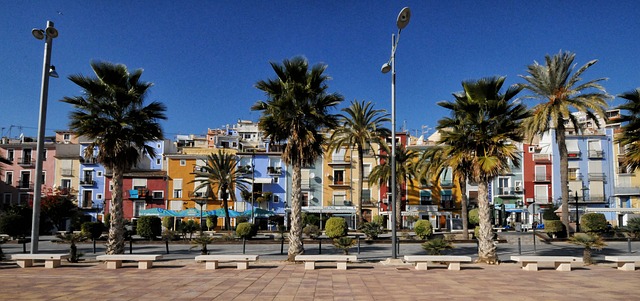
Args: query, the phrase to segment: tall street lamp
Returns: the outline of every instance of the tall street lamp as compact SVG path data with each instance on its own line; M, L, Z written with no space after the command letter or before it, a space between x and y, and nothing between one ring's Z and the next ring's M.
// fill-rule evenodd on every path
M47 26L45 30L34 28L31 34L38 40L45 40L41 92L37 139L35 187L34 191L33 208L31 237L30 254L38 253L39 230L40 208L43 167L42 166L43 162L44 142L48 93L49 77L59 77L55 71L55 67L50 66L50 61L52 46L52 42L54 38L58 37L58 32L52 21L47 21Z
M395 80L396 76L395 67L395 53L399 41L401 30L407 26L410 20L411 13L409 7L404 7L400 12L397 18L397 25L398 31L397 36L392 33L392 46L391 55L389 61L382 65L381 72L384 73L391 71L392 75L391 96L391 120L392 134L391 173L391 197L392 215L391 219L392 229L392 258L397 259L397 252L396 245L397 241L396 224L396 199L396 127L396 114L395 110L396 94Z

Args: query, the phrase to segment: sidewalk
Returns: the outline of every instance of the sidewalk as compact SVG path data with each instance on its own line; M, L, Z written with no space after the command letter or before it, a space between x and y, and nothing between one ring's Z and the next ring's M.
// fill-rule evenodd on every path
M54 269L46 269L41 266L23 269L6 262L0 264L0 299L6 300L237 300L466 300L471 298L479 300L635 300L640 293L640 271L630 272L619 271L611 264L601 264L583 267L575 264L573 272L558 272L549 267L536 272L523 271L515 263L505 263L495 266L480 264L463 264L461 271L448 271L445 266L425 271L418 271L409 266L388 266L373 262L350 264L347 271L336 270L334 264L319 264L319 270L304 271L304 265L278 261L260 261L246 270L236 270L233 264L221 264L221 270L204 270L204 263L196 263L192 260L168 260L159 262L150 270L138 270L135 263L126 264L122 269L107 271L103 263L91 262L76 264L63 263L61 267Z

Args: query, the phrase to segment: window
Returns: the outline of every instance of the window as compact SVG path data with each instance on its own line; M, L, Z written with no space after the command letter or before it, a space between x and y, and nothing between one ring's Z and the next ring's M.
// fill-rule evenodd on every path
M13 185L13 172L9 171L8 170L5 174L5 183L9 185Z
M535 181L548 181L546 171L546 166L542 165L538 165L536 166L535 167Z
M339 185L344 184L344 170L334 170L334 173L333 178L334 176L333 183L335 185Z
M498 177L498 194L502 195L509 194L510 190L509 183L509 177Z
M42 185L46 184L46 171L42 171L41 177L42 175L41 181Z
M161 160L162 159L158 158L156 160L156 165L160 165L161 164Z
M441 205L443 209L455 209L455 204L453 200L451 190L443 190L441 193Z
M18 205L27 204L32 200L32 195L27 193L21 193L19 194Z
M8 149L7 152L7 158L9 161L13 161L14 159L14 150L12 149Z
M10 193L5 193L3 196L3 205L10 205L11 203L12 198L12 194Z
M273 195L273 203L279 203L280 201L280 197L277 195Z
M101 194L96 194L96 199L98 200L102 200L103 199L103 195Z
M432 201L431 192L427 190L421 190L420 193L420 205L432 205Z
M134 217L138 217L141 210L144 210L145 203L140 201L136 201L135 203L134 201L133 211L133 215Z
M307 193L302 193L302 195L301 206L306 207L310 206L309 205L309 194Z
M273 179L273 183L278 183L279 179L278 177L274 177Z
M30 149L23 149L22 154L22 158L21 163L24 164L31 164L32 158L32 150Z
M47 157L47 150L45 149L42 154L43 160L44 161L46 161Z
M62 179L61 182L61 188L65 189L69 189L71 186L71 180L69 179Z
M363 177L364 179L368 179L371 172L371 164L364 164L363 167Z
M82 204L82 208L92 208L92 191L90 190L84 190L83 195Z
M160 149L162 145L159 143L157 143L157 147L156 148Z
M181 161L180 159L180 166L186 166L186 160L182 159Z
M63 140L68 142L70 139L70 134L63 134Z
M153 199L163 199L164 193L163 191L153 191L152 193Z
M101 171L97 171L96 175L98 176L96 177L103 177L103 172Z
M183 180L181 179L174 179L173 184L173 198L182 198L182 184Z
M109 191L113 191L114 189L114 185L112 180L110 180L109 183Z
M341 194L339 194L333 196L333 206L345 206L346 204L345 205L346 200L346 196Z

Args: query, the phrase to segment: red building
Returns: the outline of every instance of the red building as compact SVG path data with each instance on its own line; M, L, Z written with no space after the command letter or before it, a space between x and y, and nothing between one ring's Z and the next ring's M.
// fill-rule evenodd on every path
M167 177L165 171L153 170L149 171L134 171L125 173L123 181L123 206L124 218L131 220L139 217L139 212L145 209L158 208L167 209L166 203L167 197ZM107 180L109 186L105 193L105 213L109 213L109 205L113 196L113 191L112 174L107 174Z

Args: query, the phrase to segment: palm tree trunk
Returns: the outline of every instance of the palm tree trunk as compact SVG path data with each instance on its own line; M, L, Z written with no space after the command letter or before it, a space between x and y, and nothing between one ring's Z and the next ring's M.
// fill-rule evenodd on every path
M493 236L492 223L490 217L490 211L488 197L488 183L484 181L480 181L478 184L478 190L479 218L480 226L478 238L478 262L490 264L497 264L498 262L496 246L493 241Z
M224 220L225 230L229 231L230 230L231 230L230 222L230 218L228 205L228 201L226 197L224 198L223 199L223 205L225 212L225 218Z
M468 209L467 205L466 184L466 177L462 176L459 176L458 179L459 179L459 183L461 195L461 215L463 231L463 237L464 241L469 239L468 226Z
M568 151L566 145L566 140L565 129L564 124L561 118L557 121L556 136L556 141L558 145L559 150L560 162L560 184L562 199L562 209L561 220L565 227L566 231L566 237L569 237L569 214L568 203L569 199L568 184Z
M356 219L357 223L356 228L357 228L363 223L362 208L362 196L363 190L364 174L363 151L363 147L357 144L358 166L358 182L357 187L358 197L356 201Z
M587 246L586 245L583 251L583 260L584 264L589 265L593 264L591 248Z
M302 233L301 190L301 160L297 160L292 163L292 188L291 211L291 224L289 238L288 261L295 262L295 256L299 254L303 253L302 238Z
M123 205L123 168L114 165L113 172L113 182L114 194L112 197L110 205L110 213L111 217L110 222L110 227L108 237L106 254L124 254L124 228Z

